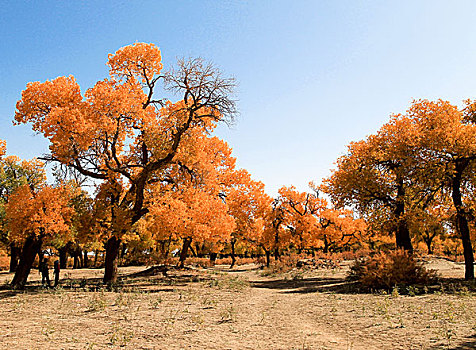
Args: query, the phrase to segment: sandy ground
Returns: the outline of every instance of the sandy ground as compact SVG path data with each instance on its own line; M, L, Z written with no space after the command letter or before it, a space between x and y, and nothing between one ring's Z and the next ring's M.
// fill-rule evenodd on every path
M121 268L122 282L114 291L106 291L99 282L103 271L90 269L62 271L61 287L54 291L40 287L37 271L33 272L25 292L8 291L5 284L12 279L12 274L0 273L0 283L4 285L0 292L0 349L287 349L476 349L476 295L472 285L465 286L457 279L443 279L441 284L432 287L427 293L417 289L414 296L398 294L356 294L353 284L344 279L347 269L345 265L334 270L294 271L277 276L266 275L254 265L239 266L232 270L222 266L206 269L191 269L183 271L169 271L169 278L161 275L139 276L133 274L145 270L144 266ZM426 262L430 268L436 268L444 278L462 278L464 266L440 259L431 259Z

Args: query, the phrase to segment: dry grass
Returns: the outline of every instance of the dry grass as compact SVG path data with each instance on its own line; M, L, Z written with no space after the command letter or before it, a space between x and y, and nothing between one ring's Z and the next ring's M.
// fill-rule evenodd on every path
M230 271L226 265L207 269L171 270L168 278L161 275L143 276L133 275L145 269L138 267L121 268L123 276L120 283L110 290L104 289L100 283L101 270L68 270L61 281L61 288L54 290L43 289L39 285L39 276L34 273L26 291L18 294L5 289L0 290L0 342L2 348L21 349L290 349L474 349L476 345L476 298L472 286L454 279L443 280L443 284L411 295L401 295L397 289L390 294L356 294L354 285L345 279L348 264L342 264L341 268L306 271L293 270L273 277L265 276L253 265L239 266ZM444 276L453 278L462 276L462 266L444 261L428 262L431 268L437 268ZM0 283L10 280L11 274L1 273Z

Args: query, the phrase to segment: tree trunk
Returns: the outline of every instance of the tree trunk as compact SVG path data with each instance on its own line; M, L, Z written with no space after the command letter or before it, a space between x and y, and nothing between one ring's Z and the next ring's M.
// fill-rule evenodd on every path
M191 250L193 258L194 257L199 257L197 253L194 249L192 245L190 245L189 248Z
M194 253L196 257L201 258L202 258L206 255L202 252L204 251L203 246L204 245L200 246L200 244L196 243L195 246L195 254L192 248L193 246L193 245L190 247L192 251L192 253Z
M16 243L11 243L10 246L10 261L9 272L15 272L17 268L20 255L21 249L14 244Z
M219 254L211 252L210 255L210 262L212 266L214 266L216 262L217 256Z
M36 237L28 237L25 242L21 253L20 260L18 265L13 279L10 286L14 289L24 289L25 286L34 261L37 254L40 252L42 243L41 239Z
M60 269L66 269L67 267L67 246L65 246L63 247L58 249L60 265Z
M435 236L436 235L433 235L428 232L426 232L427 234L427 236L422 238L427 246L427 250L429 255L431 255L433 254L432 243Z
M119 263L122 267L124 264L124 262L125 256L127 252L127 245L123 242L121 246L120 253Z
M185 260L187 256L188 250L191 244L192 240L192 238L188 237L186 239L185 237L183 244L180 254L179 267L182 268L184 267Z
M44 253L41 249L41 246L40 249L38 251L38 268L40 271L40 267L44 259Z
M78 256L75 251L73 258L73 269L77 269L80 268L80 262Z
M84 267L83 254L83 253L80 247L78 245L77 249L77 253L79 260L80 264L80 268L83 268Z
M234 266L236 262L235 251L235 246L236 240L234 237L231 241L231 256L232 262L230 266L230 268L231 270Z
M104 284L112 284L117 282L118 268L118 263L119 249L121 241L116 236L112 236L107 242L106 245L105 268L105 272L103 280Z
M465 257L465 280L474 280L474 258L468 222L463 208L461 192L460 188L462 175L465 166L460 166L456 165L456 170L453 176L452 183L452 195L453 203L455 207L456 211L456 226L458 230L462 240L464 259Z
M97 262L99 251L96 249L94 252L94 262L93 264L95 269L97 266Z
M406 220L403 217L405 213L404 198L405 193L403 180L400 180L397 187L397 194L395 212L395 217L397 221L397 227L395 232L397 248L402 248L411 254L413 253L413 247L411 242L410 233Z
M88 268L89 266L88 250L87 252L86 249L83 253L83 266L84 268Z
M266 267L269 268L270 266L270 260L271 252L267 250L265 250L266 258Z
M324 235L324 242L323 253L326 254L328 253L329 249L329 244L328 240L327 235Z

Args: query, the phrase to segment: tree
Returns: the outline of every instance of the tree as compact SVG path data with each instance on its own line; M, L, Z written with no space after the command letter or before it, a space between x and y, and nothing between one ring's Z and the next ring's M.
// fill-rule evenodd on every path
M230 234L234 227L233 219L228 212L228 206L224 197L225 191L233 177L235 160L231 155L231 148L224 142L216 137L207 136L205 130L196 129L194 138L185 138L183 142L185 146L178 152L175 160L165 173L157 173L159 179L163 179L151 186L148 199L150 203L150 214L147 218L148 224L148 230L154 232L155 240L176 239L183 241L180 257L180 266L183 266L187 253L193 241L197 246L206 243L210 246L224 243L229 240Z
M98 82L82 96L79 86L73 77L61 77L42 83L29 83L17 105L15 119L17 123L31 123L34 130L41 133L50 140L50 154L48 160L65 164L82 174L106 184L112 213L109 237L107 242L104 283L116 282L118 252L122 237L148 212L144 194L154 173L165 170L173 161L182 144L182 140L196 128L210 129L217 121L231 121L236 111L234 101L229 97L235 87L232 79L223 78L218 70L201 60L180 61L177 68L163 75L160 50L153 44L138 43L122 48L109 57L110 78ZM157 98L156 92L159 81L163 83L164 88L174 93L182 95L182 99L175 103Z
M300 192L293 186L287 187L283 186L278 190L279 196L279 200L281 208L284 213L284 218L285 226L290 232L291 243L298 248L299 254L305 249L317 246L317 221L321 211L325 209L327 202L318 196L318 192L312 193Z
M11 284L14 289L23 289L25 285L34 260L36 256L40 251L43 244L50 244L53 240L57 239L59 235L68 237L71 233L70 228L70 221L73 214L68 191L63 187L58 187L44 186L34 192L28 185L23 185L13 192L10 196L6 209L6 216L11 240L22 245L22 251L20 256L20 260Z
M465 264L465 280L474 279L474 257L468 220L470 213L464 202L464 197L474 189L474 176L476 168L476 124L472 123L472 104L468 105L466 109L462 110L446 101L440 100L436 101L420 100L414 102L407 113L412 120L418 127L421 135L420 142L420 162L426 171L425 176L421 181L439 184L443 191L450 194L456 213L456 227L462 241Z
M368 239L367 234L367 223L362 219L354 218L354 214L351 210L331 208L327 207L320 212L317 222L318 229L317 232L317 238L323 245L323 253L334 252L353 249L355 250L365 245L365 240Z
M409 119L401 115L394 115L389 122L382 127L376 135L372 135L363 141L353 142L349 145L347 154L338 159L337 168L328 179L324 181L325 191L339 207L349 206L354 207L362 216L369 216L373 214L382 216L383 212L389 222L388 226L395 235L397 246L411 252L413 249L407 219L405 214L413 204L415 193L410 191L415 174L419 169L418 155L419 151L417 146L418 134L415 124Z
M22 160L15 156L7 156L0 159L0 219L1 223L0 242L9 248L10 252L10 273L16 270L21 249L16 243L9 238L9 233L5 215L5 206L8 201L9 197L15 190L24 185L28 185L32 190L36 190L44 184L46 180L46 176L43 163L36 159L28 160ZM0 143L0 153L4 155L5 151L5 142Z
M438 237L444 238L447 234L447 230L445 227L449 220L449 210L441 205L435 205L423 210L415 211L412 216L411 223L412 229L415 233L417 240L424 242L427 248L427 254L433 254L433 247L435 239Z
M235 171L231 174L223 193L225 195L229 213L235 219L235 229L231 235L231 254L232 262L230 268L232 268L236 262L235 251L236 244L241 242L254 244L258 243L260 232L257 220L262 220L271 204L272 198L264 192L264 184L258 181L254 181L249 173L245 169L240 169Z

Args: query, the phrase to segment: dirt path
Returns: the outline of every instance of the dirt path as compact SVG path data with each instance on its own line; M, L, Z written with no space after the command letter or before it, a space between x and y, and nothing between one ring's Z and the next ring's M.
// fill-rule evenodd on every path
M476 349L476 297L472 292L423 294L412 297L395 295L355 294L346 291L345 270L319 270L304 274L294 272L278 276L265 276L254 265L238 267L231 272L226 267L172 271L168 279L161 275L153 276L132 277L135 272L144 271L143 267L120 268L124 275L123 284L114 291L104 290L98 281L102 270L68 270L59 290L47 290L38 287L38 276L32 275L32 281L25 293L13 293L4 288L0 290L0 349L231 349L275 349L280 350L357 349ZM10 274L0 274L0 283L11 278Z

